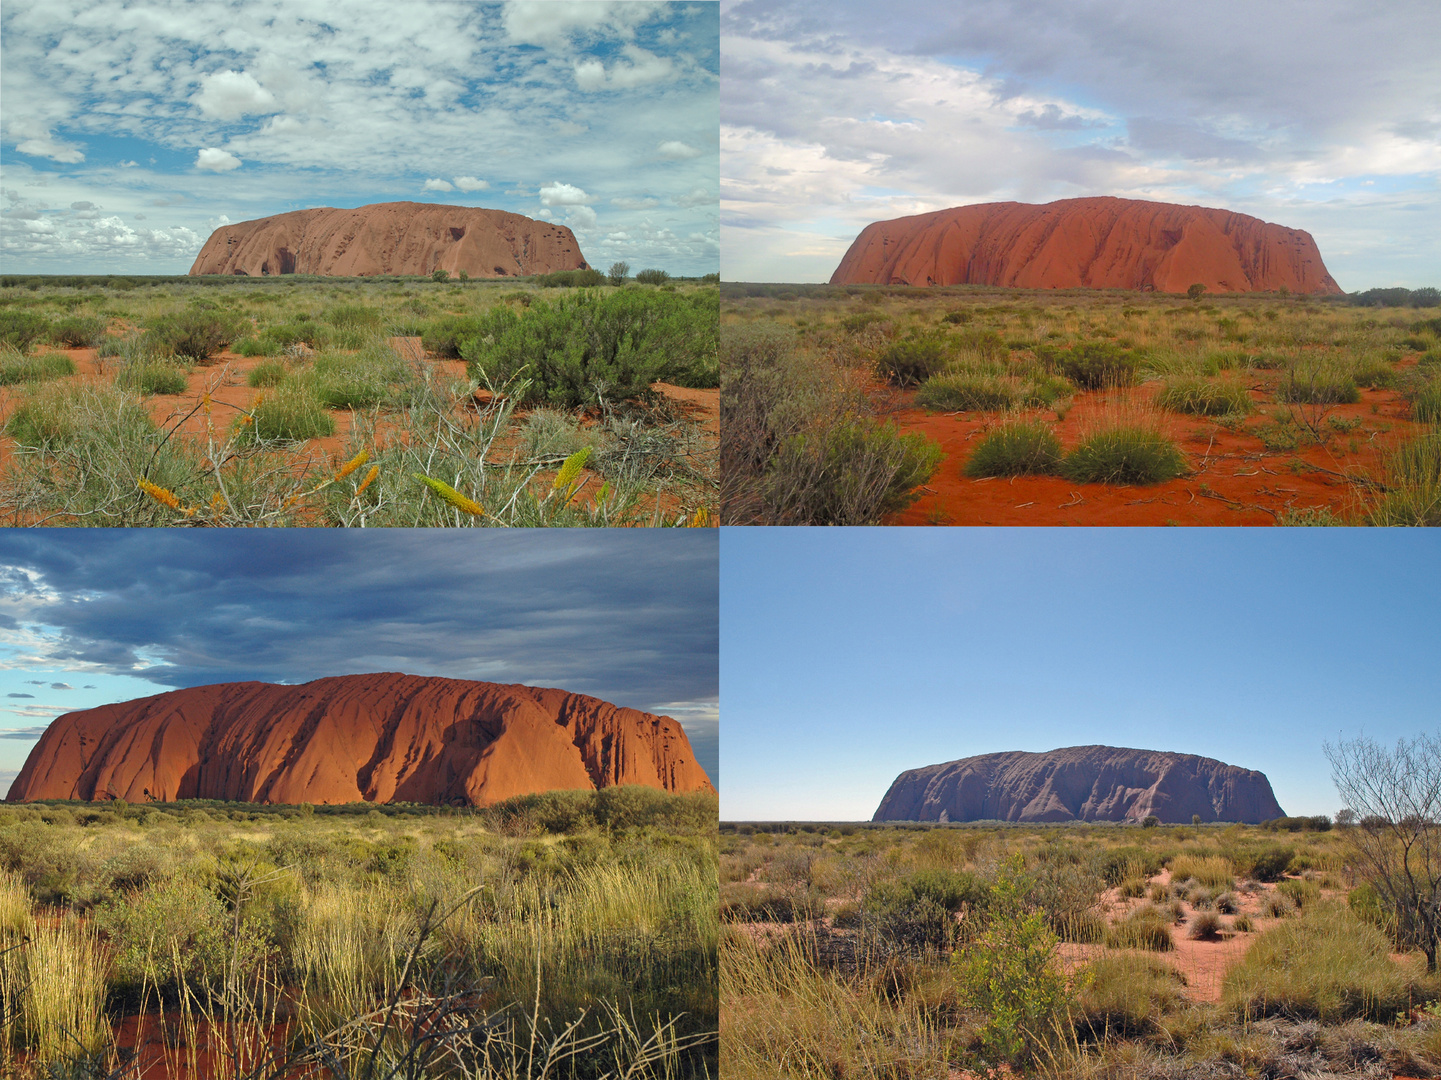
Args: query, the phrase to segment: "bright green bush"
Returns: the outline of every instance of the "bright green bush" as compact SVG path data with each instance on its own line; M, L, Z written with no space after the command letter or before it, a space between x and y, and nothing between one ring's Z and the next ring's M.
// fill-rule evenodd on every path
M543 287L562 287L585 288L606 284L608 280L607 276L596 270L587 268L572 270L558 271L538 276L534 282Z
M1183 475L1188 469L1180 449L1160 431L1143 423L1104 428L1088 436L1066 455L1060 466L1061 474L1074 482L1145 485L1160 483Z
M188 385L188 370L179 363L165 358L139 358L123 366L116 375L116 385L120 388L143 394L163 394L174 395L183 393Z
M663 285L671 279L669 273L659 269L645 269L636 273L634 279L637 283L649 285Z
M74 362L64 353L26 354L11 346L0 346L0 385L39 382L75 374Z
M931 479L943 455L939 446L919 433L901 434L893 423L854 418L841 420L791 437L781 445L767 472L767 498L779 523L798 524L870 525L914 502L919 495L914 489Z
M26 352L33 343L48 332L49 320L40 315L34 313L9 309L0 309L0 345L9 345L22 352Z
M243 333L249 326L248 322L235 315L210 309L193 306L177 313L160 316L150 322L147 337L156 344L178 356L204 363Z
M1030 475L1055 473L1062 459L1061 444L1049 426L1038 421L1015 420L992 429L980 443L964 466L964 474L971 477Z
M107 320L98 317L68 316L51 324L47 335L52 343L61 346L73 348L84 348L93 347L104 334Z
M1235 383L1214 382L1196 378L1179 378L1166 381L1155 400L1159 407L1181 413L1211 416L1248 413L1254 408L1245 386Z
M879 376L898 386L908 386L920 384L941 372L949 361L950 352L944 339L935 337L915 337L892 343L882 351L876 360L876 371Z
M968 373L951 373L932 376L922 384L916 396L916 403L924 407L948 411L997 411L1011 408L1017 401L1017 388L1013 383L1000 376Z

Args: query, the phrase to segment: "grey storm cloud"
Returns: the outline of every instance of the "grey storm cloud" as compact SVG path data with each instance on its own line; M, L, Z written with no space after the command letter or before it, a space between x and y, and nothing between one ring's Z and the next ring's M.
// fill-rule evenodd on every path
M18 698L33 699L34 695L23 693L11 693L7 694L7 698Z

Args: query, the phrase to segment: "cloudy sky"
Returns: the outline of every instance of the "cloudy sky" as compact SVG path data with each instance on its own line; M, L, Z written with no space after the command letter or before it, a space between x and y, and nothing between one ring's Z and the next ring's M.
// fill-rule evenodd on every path
M1312 233L1329 270L1344 289L1441 284L1441 6L1431 0L1362 4L1347 0L1216 0L1205 5L1125 0L722 0L722 273L728 281L825 281L865 223L972 203L1109 195L1228 208Z
M11 273L185 273L211 231L221 224L310 207L414 200L498 208L569 225L589 262L604 269L617 260L691 276L718 269L717 155L718 13L715 3L637 3L573 0L489 4L440 0L236 0L230 3L109 0L7 0L0 18L4 104L0 138L4 266Z
M557 687L677 719L685 726L700 763L715 780L718 774L717 538L715 530L538 530L450 536L442 530L115 530L4 530L0 532L0 793L5 790L46 724L61 713L184 687L242 680L297 683L328 675L388 671Z
M729 529L722 536L721 650L726 726L723 820L865 820L901 771L983 753L1100 744L1198 754L1267 773L1281 807L1289 814L1334 813L1339 807L1322 744L1364 735L1384 744L1441 728L1436 695L1436 658L1441 652L1441 539L1429 530L921 529Z

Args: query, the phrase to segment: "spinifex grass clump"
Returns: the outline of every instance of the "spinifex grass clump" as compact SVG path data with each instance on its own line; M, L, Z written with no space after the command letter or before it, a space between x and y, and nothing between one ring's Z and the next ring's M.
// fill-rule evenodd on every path
M1193 879L1200 884L1215 889L1227 889L1234 883L1235 869L1230 860L1222 856L1178 855L1169 862L1173 882Z
M334 422L317 396L307 385L282 386L264 393L252 404L249 413L237 419L237 438L243 444L256 444L280 441L297 441L328 436L334 433Z
M18 1004L24 1041L40 1063L48 1064L83 1053L100 1051L109 1034L101 1013L105 998L106 961L94 928L68 917L56 923L35 926L28 941L18 951L24 989L17 1002L6 1002L11 1009ZM17 960L7 955L7 964Z
M1111 924L1106 933L1106 945L1112 948L1170 951L1175 947L1170 932L1171 921L1155 906L1147 904L1137 908Z
M1085 968L1074 1018L1077 1034L1094 1039L1141 1036L1153 1031L1160 1016L1184 1002L1185 979L1172 965L1159 958L1144 954L1121 953L1099 957Z
M766 497L779 524L875 525L886 515L909 506L920 494L914 490L933 476L942 456L940 447L919 433L901 434L893 423L854 418L790 437L779 449L768 474Z
M118 387L143 394L162 394L175 395L183 393L188 388L188 371L181 363L171 359L153 357L135 359L124 365L117 373L115 382Z
M965 476L976 477L1047 474L1056 472L1062 459L1062 449L1059 441L1049 426L1039 421L1013 420L990 431L967 461L964 470Z
M1050 369L1057 370L1077 386L1090 390L1129 386L1134 383L1141 358L1136 352L1109 342L1081 342L1066 350L1050 346L1042 346L1036 351L1042 362Z
M1441 428L1436 428L1383 455L1383 464L1387 481L1387 490L1367 514L1368 523L1381 526L1441 526Z
M916 394L916 403L924 407L950 411L996 411L1011 408L1017 401L1018 389L1013 381L1000 376L968 373L952 373L933 376L925 381Z
M356 353L329 352L318 355L309 367L292 375L292 381L308 388L323 405L329 408L364 408L396 400L407 384L414 381L414 374L393 348L382 342L375 342Z
M255 366L248 372L246 377L247 385L253 388L265 388L277 386L285 378L289 371L288 367L285 363L277 361L265 361Z
M1352 372L1343 364L1320 361L1304 361L1294 365L1283 377L1275 391L1277 400L1285 403L1296 404L1327 405L1354 403L1360 401L1360 393Z
M1177 378L1166 381L1155 401L1159 407L1181 413L1213 416L1250 413L1253 406L1246 388L1238 383L1218 382L1196 378Z
M74 374L75 366L72 360L63 353L26 354L13 346L0 344L0 385L40 382Z
M1391 944L1380 930L1364 922L1340 904L1319 904L1301 916L1261 935L1223 981L1223 1002L1243 1020L1279 1014L1336 1023L1356 1018L1389 1024L1435 994L1416 967L1390 959Z
M1185 474L1188 466L1179 448L1155 425L1142 421L1102 427L1086 437L1067 454L1060 467L1062 475L1075 482L1139 485L1161 483Z
M881 377L898 386L910 386L922 383L941 372L949 362L950 350L944 339L932 336L919 336L892 343L883 349L876 359L876 373Z

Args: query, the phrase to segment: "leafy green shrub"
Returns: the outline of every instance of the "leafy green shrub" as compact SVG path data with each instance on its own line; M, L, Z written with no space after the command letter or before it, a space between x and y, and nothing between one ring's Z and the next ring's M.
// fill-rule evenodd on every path
M663 285L671 279L667 271L657 269L645 269L636 273L635 278L636 283L650 285Z
M576 269L572 270L557 271L538 276L535 280L536 284L547 288L564 287L592 287L608 283L608 277L595 269Z
M943 321L952 324L958 324L962 325L970 322L972 317L970 312L963 310L954 310L947 313L943 316Z
M48 353L36 355L25 354L14 346L0 346L0 385L39 382L75 374L74 362L63 353Z
M387 345L378 345L353 354L327 352L318 355L307 369L291 376L295 382L305 384L319 401L328 408L348 409L369 407L385 403L395 398L400 387L411 379L409 368L398 354Z
M139 1000L148 976L173 1001L182 981L199 988L219 984L230 956L230 920L218 896L193 881L174 879L104 903L96 912L96 922L115 947L112 985L122 1000Z
M184 393L188 385L188 370L179 363L163 358L139 358L124 365L116 375L116 385L123 389L143 394L165 394L172 395Z
M107 320L97 317L68 316L52 323L48 331L49 340L54 344L74 348L84 348L93 347L104 334Z
M1050 369L1059 371L1078 387L1092 390L1133 385L1141 358L1137 353L1110 342L1081 342L1066 350L1044 345L1037 350L1039 358Z
M1074 482L1145 485L1166 482L1187 472L1187 464L1179 448L1158 429L1144 424L1130 424L1104 428L1086 437L1066 455L1060 466L1061 474Z
M977 327L964 329L952 335L951 340L956 349L968 350L980 354L984 359L992 360L1004 357L1008 352L1008 348L999 332L991 328Z
M964 474L970 477L1029 475L1055 473L1062 459L1060 441L1046 424L1036 421L1015 420L992 429L964 465Z
M334 421L315 394L307 385L281 385L273 392L267 391L252 405L249 415L237 421L240 442L253 444L277 441L299 441L334 434Z
M24 353L38 339L48 333L49 321L42 316L31 312L7 309L0 309L0 345L8 345Z
M1106 933L1106 945L1111 948L1142 949L1157 951L1167 951L1175 948L1170 932L1170 920L1155 906L1148 904L1139 907L1112 923Z
M911 948L948 949L954 942L958 928L953 915L964 908L982 909L989 891L975 876L964 872L928 869L900 878L877 882L867 891L862 904L864 921L884 939L898 945Z
M483 319L477 316L443 316L428 323L421 334L423 349L438 357L449 358L461 358L460 347L463 341L482 332Z
M1185 979L1172 965L1159 958L1144 954L1118 954L1101 957L1087 966L1081 979L1075 1019L1077 1034L1093 1039L1142 1036L1155 1029L1159 1016L1184 1002Z
M919 384L939 373L948 364L949 352L943 339L932 337L915 337L891 344L876 358L876 370L878 375L899 386L907 386Z
M873 325L888 322L888 316L881 312L875 311L861 311L845 317L841 321L841 328L850 333L858 333Z
M1360 401L1360 393L1352 374L1336 365L1314 362L1297 365L1287 372L1276 389L1277 401L1296 404L1348 404Z
M250 370L247 375L247 385L253 388L273 387L279 384L288 373L288 368L284 363L276 361L268 361L257 365Z
M623 261L617 261L611 265L610 269L607 275L607 279L610 285L618 287L623 285L629 273L629 264Z
M992 411L1008 409L1016 403L1017 393L1016 387L1006 379L997 376L968 373L953 373L932 376L922 384L916 396L916 403L924 407L952 411Z
M1251 411L1253 406L1246 387L1235 383L1218 383L1196 378L1167 379L1155 401L1159 407L1186 414L1209 415L1243 414Z
M1295 852L1294 848L1277 846L1263 849L1255 852L1249 856L1249 868L1244 871L1245 875L1261 882L1276 882L1282 877L1294 858Z
M1272 1015L1316 1019L1328 1025L1357 1018L1386 1024L1404 1017L1415 1005L1434 995L1414 973L1390 959L1391 944L1386 935L1339 904L1323 904L1305 912L1300 919L1276 928L1257 938L1240 962L1224 976L1223 1003L1245 1021Z
M601 397L612 400L636 397L658 379L666 378L692 385L717 382L720 373L717 355L718 299L712 290L689 295L625 289L609 293L582 291L548 302L537 302L522 316L507 308L494 308L482 318L477 332L460 346L471 377L501 384L522 376L530 381L522 400L573 408Z
M886 515L907 507L919 496L914 489L928 481L938 466L943 453L938 445L920 433L901 434L893 423L854 418L841 420L791 437L782 444L766 473L766 495L779 524L875 525Z
M150 322L148 338L172 352L177 356L189 358L198 363L204 363L235 339L248 327L248 323L237 316L197 307L192 307L178 313L160 316Z

